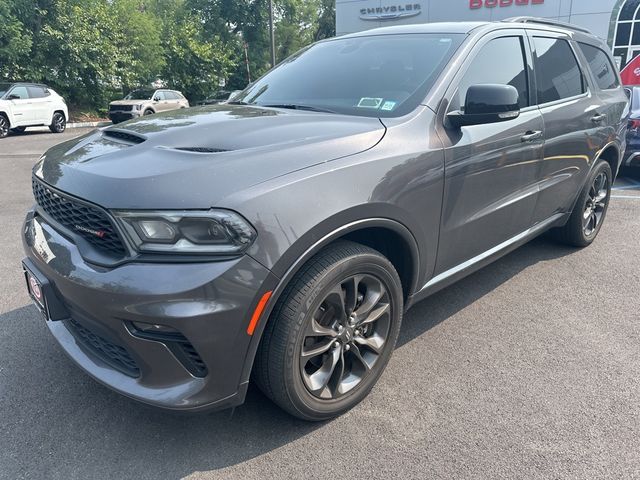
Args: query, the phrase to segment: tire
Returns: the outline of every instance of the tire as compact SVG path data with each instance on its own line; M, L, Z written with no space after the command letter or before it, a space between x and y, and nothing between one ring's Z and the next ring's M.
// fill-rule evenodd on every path
M556 238L563 243L578 247L585 247L590 245L596 238L605 220L611 194L612 180L612 172L608 163L600 159L589 176L588 180L580 194L570 217L565 226L555 230Z
M311 421L321 421L335 417L349 410L366 397L384 370L395 347L403 315L403 298L401 280L390 261L374 249L352 242L340 241L326 248L309 260L293 278L280 297L267 324L257 355L253 375L260 389L279 406L296 417Z
M21 126L23 127L16 127L11 129L11 132L15 134L21 134L25 132L27 127Z
M0 138L3 138L9 135L10 126L9 122L7 118L4 114L0 114Z
M66 128L66 119L64 115L60 112L55 112L53 115L52 122L49 128L52 133L63 133Z
M143 113L143 116L151 115L155 113L156 112L152 112L154 111L150 109L146 109Z

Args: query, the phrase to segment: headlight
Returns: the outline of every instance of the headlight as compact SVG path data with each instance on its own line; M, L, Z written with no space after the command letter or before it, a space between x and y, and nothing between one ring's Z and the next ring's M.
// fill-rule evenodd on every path
M134 212L118 211L113 212L136 247L138 251L161 253L211 254L234 254L244 252L253 242L257 234L251 225L243 218L234 212L223 210L211 210L209 211L138 211Z

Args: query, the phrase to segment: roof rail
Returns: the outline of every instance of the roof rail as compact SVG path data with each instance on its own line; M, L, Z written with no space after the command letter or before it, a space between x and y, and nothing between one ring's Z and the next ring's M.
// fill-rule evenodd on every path
M524 16L514 17L503 20L503 22L520 23L525 23L539 24L558 27L581 32L593 35L588 29L581 27L565 22L550 19Z

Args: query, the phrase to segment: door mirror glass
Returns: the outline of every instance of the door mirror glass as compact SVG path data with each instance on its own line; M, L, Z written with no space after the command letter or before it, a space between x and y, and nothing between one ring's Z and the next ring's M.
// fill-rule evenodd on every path
M473 85L468 88L465 101L464 110L451 112L447 116L448 121L455 127L485 124L501 122L511 120L517 118L520 114L520 108L518 103L519 97L517 89L511 85L491 84L483 84L479 85Z

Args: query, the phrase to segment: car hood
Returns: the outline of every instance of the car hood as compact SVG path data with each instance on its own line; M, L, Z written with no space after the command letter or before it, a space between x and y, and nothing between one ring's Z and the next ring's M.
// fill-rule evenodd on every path
M110 102L109 106L133 105L136 105L141 104L152 101L150 100L136 99L134 100L119 100Z
M382 139L386 129L378 119L301 111L230 105L217 105L174 111L147 117L93 132L50 149L34 169L36 175L55 188L108 208L139 209L160 209L205 208L224 206L223 199L231 194L282 175L369 149Z

